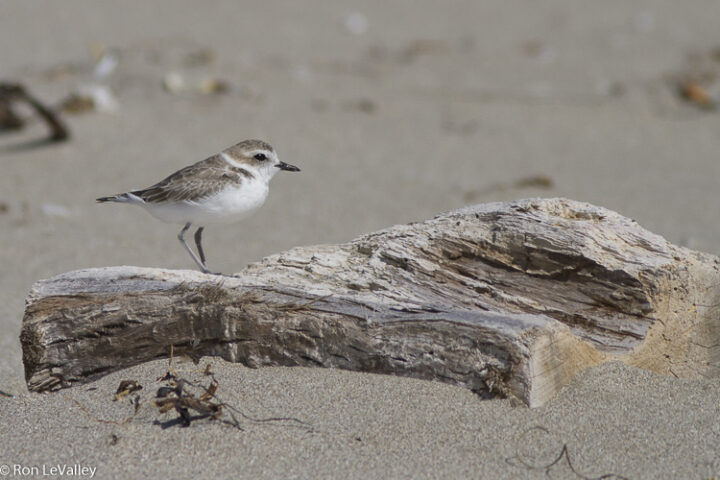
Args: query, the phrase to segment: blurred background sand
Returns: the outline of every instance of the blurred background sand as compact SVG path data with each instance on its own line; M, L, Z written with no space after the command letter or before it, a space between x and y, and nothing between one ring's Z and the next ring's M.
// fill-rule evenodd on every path
M25 390L19 340L24 298L33 282L65 271L94 266L124 265L195 268L175 237L179 227L160 223L136 207L94 204L94 198L152 184L172 172L248 137L272 142L283 161L302 167L302 173L276 175L266 204L257 216L240 224L207 228L204 242L210 268L231 273L264 256L298 245L340 242L397 223L415 222L466 204L538 196L564 196L612 208L678 244L719 255L720 214L716 184L719 174L720 116L690 106L677 96L677 82L697 56L712 59L720 44L720 4L713 1L348 2L118 1L32 1L0 1L0 80L21 82L39 98L55 106L79 85L93 83L93 70L103 52L118 58L117 68L100 83L111 90L119 105L115 113L64 114L73 135L69 142L35 148L21 147L45 134L45 126L33 121L23 132L0 134L0 390L15 397L0 399L0 463L83 463L98 466L101 479L126 471L145 476L236 475L252 478L489 478L544 478L545 472L512 461L518 436L550 429L549 464L566 442L576 470L590 477L613 473L633 478L709 478L720 473L719 380L681 381L611 364L585 373L548 406L532 411L501 401L481 402L463 389L427 382L370 375L302 369L249 369L213 360L229 396L261 416L295 416L313 424L312 431L279 425L250 425L245 433L207 423L196 428L161 430L148 412L123 427L94 423L68 399L72 396L103 413L120 415L109 400L121 377L138 377L151 384L163 365L144 365L63 394L29 395ZM202 93L195 86L213 79L220 92ZM575 478L568 466L553 467L555 478Z

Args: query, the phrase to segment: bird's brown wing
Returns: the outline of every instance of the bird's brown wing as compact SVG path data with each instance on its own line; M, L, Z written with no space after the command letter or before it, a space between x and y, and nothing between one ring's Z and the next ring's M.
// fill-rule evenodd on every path
M251 173L244 169L231 166L218 156L214 156L175 172L163 180L148 188L131 192L148 203L157 203L191 201L197 201L216 193L230 184L238 186L245 180L253 177Z

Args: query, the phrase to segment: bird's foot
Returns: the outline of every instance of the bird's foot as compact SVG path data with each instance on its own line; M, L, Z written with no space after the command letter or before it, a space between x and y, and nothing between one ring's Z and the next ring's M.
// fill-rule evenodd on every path
M223 276L224 274L220 272L215 272L211 271L204 266L200 266L201 273L213 275L218 275Z

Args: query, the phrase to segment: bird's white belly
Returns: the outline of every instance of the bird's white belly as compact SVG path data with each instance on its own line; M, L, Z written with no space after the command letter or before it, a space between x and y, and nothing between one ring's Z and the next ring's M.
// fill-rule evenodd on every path
M190 201L161 203L155 204L145 203L141 204L150 214L162 221L169 223L177 223L181 224L191 222L201 226L216 223L230 223L239 221L251 215L263 205L268 193L268 186L260 182L248 182L237 188L227 188L211 196L205 198L200 201Z

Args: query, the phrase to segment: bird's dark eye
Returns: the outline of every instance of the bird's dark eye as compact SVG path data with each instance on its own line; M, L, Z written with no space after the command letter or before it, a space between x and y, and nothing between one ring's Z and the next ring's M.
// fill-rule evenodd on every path
M263 161L267 160L267 156L263 153L258 153L254 155L254 157L256 160Z

